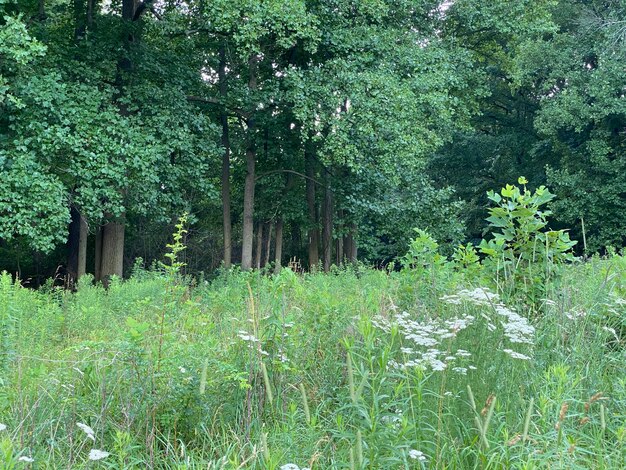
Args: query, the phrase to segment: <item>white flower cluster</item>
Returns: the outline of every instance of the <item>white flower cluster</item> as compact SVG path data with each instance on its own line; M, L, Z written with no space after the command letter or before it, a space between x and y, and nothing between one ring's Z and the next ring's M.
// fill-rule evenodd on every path
M468 315L447 320L435 319L426 319L422 321L412 320L408 312L402 312L395 315L392 322L397 326L407 345L401 348L402 353L407 357L402 365L392 360L389 364L392 368L401 369L416 367L434 371L444 371L450 363L460 358L470 357L470 353L464 350L460 350L453 354L449 354L437 348L447 339L453 338L461 331L471 325L474 320L474 316ZM384 317L377 317L371 321L375 327L387 332L391 331L392 323ZM455 372L466 373L466 368L458 368Z
M504 335L513 343L518 343L533 344L535 329L524 316L523 317L500 301L498 294L490 292L487 288L477 288L473 290L464 289L453 295L440 297L444 302L452 304L461 304L465 302L480 306L490 306L496 314L502 317L500 323L504 331ZM493 323L489 323L488 328L493 332L495 326Z
M302 467L302 468L297 465L292 463L287 463L289 464L285 464L280 467L280 470L310 470L310 468L306 467Z
M109 457L110 453L103 450L97 449L91 449L89 455L89 460L95 461L103 459ZM93 429L89 426L83 423L77 422L76 425L78 427L86 434L87 438L91 439L95 444L95 433Z
M410 458L416 460L421 461L425 461L426 457L424 453L420 451L415 449L411 449L408 454Z
M417 367L427 370L444 371L452 364L451 371L465 376L469 370L475 370L475 366L458 364L460 360L471 357L471 353L462 349L451 351L446 340L453 339L461 332L477 322L477 317L467 313L447 319L437 318L428 318L414 321L407 312L392 314L391 319L381 316L372 319L373 326L388 333L396 326L404 341L401 351L406 357L402 364L392 360L388 363L391 368L402 369ZM486 320L486 329L494 333L500 325L502 334L512 344L533 344L535 329L528 320L501 302L498 295L482 288L471 290L464 289L456 294L440 297L443 302L454 305L471 304L481 307L478 319ZM501 350L514 359L529 360L530 357L510 349ZM447 347L440 347L445 343Z

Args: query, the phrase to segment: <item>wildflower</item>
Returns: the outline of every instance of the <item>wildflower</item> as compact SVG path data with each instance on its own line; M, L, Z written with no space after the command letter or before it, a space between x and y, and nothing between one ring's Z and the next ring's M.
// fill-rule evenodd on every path
M300 470L300 468L298 465L290 463L286 464L285 464L280 467L280 470Z
M77 422L76 425L86 434L88 438L95 442L95 433L93 429L89 426L83 423Z
M179 366L179 371L183 374L185 374L187 371L185 367Z
M503 353L504 352L508 354L513 358L516 359L526 360L530 360L531 358L521 353L519 353L510 349L503 349Z
M26 456L20 456L18 459L18 461L27 462L25 463L30 463L34 462L34 459L30 457Z
M421 461L425 461L426 457L423 452L419 451L420 450L411 449L408 454L411 459L413 459Z
M1 423L0 424L0 432L6 430L7 428L7 426L5 424Z
M247 341L252 343L259 342L259 340L253 335L249 334L245 331L242 330L238 332L237 336L244 341Z
M102 450L96 449L91 449L90 453L89 454L89 460L95 461L100 460L106 458L110 455L110 453Z

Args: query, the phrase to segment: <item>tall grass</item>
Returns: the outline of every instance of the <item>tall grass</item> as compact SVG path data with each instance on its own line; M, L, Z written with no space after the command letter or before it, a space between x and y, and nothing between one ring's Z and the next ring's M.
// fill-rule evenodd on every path
M474 277L440 264L425 276L408 270L388 273L360 268L337 270L332 274L295 274L286 269L274 276L232 272L200 285L165 272L138 272L127 282L113 282L107 291L84 279L75 294L59 290L35 291L22 288L6 274L0 275L0 428L1 468L107 468L316 469L579 468L620 469L626 460L626 259L616 256L566 267L536 312L511 298L499 297ZM527 321L527 341L516 342L514 334ZM109 454L97 461L93 459L95 449Z

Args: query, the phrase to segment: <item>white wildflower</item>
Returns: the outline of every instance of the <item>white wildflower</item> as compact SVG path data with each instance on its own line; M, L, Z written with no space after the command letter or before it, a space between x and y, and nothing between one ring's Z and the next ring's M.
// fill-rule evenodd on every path
M530 357L525 355L517 352L510 349L505 349L502 351L510 355L512 358L525 360L529 360L532 358Z
M415 459L421 461L425 461L426 459L426 457L423 452L422 452L418 450L413 449L409 450L409 456L411 459Z
M95 433L93 429L89 426L83 423L77 422L76 425L78 427L86 434L88 438L95 442Z
M454 367L452 370L455 372L459 373L462 375L466 375L467 373L467 368L463 367Z
M1 423L0 424L0 432L3 431L4 431L8 428L7 427L5 424Z
M259 342L259 341L254 335L250 334L248 334L248 332L242 330L238 332L237 336L244 341L245 341L253 343Z
M185 367L179 366L179 371L183 374L185 374L187 371Z
M298 465L290 463L286 464L285 464L280 467L280 470L300 470L300 468Z
M95 461L100 460L106 458L110 455L110 453L102 450L96 449L91 449L90 453L89 454L89 460Z
M18 461L27 462L25 463L30 463L34 462L34 459L30 457L26 456L22 456L18 458Z

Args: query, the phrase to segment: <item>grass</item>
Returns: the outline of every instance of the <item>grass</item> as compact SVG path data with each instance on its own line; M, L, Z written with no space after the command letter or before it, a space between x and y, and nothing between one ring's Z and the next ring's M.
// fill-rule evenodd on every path
M276 276L231 272L198 286L171 273L138 271L130 280L113 282L108 292L84 278L75 294L55 289L30 290L19 287L6 273L0 277L0 422L7 428L0 432L0 468L143 468L278 469L282 468L341 469L494 469L507 468L620 469L626 460L626 259L617 256L566 266L561 276L543 288L547 297L531 307L515 296L492 297L485 282L443 264L427 271L382 272L363 268L339 269L330 274L297 275L286 269ZM531 327L530 341L515 342L515 329ZM100 460L89 460L93 448L110 454ZM87 424L93 431L93 438L76 423Z

